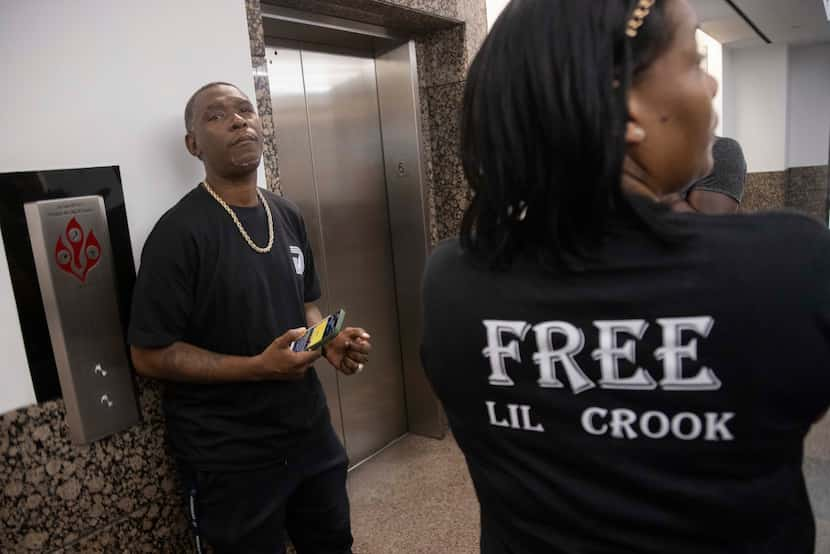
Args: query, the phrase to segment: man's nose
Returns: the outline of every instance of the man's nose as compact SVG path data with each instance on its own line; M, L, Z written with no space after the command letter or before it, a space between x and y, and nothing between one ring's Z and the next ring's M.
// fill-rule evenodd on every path
M232 129L236 130L237 129L247 127L248 125L247 121L237 113L235 113L232 119Z

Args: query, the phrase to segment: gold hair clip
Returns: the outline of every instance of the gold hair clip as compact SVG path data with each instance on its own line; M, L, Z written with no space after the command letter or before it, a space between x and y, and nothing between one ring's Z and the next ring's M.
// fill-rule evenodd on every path
M626 35L631 38L635 38L638 34L640 28L644 23L645 18L649 15L651 9L657 0L639 0L638 6L637 6L627 24Z

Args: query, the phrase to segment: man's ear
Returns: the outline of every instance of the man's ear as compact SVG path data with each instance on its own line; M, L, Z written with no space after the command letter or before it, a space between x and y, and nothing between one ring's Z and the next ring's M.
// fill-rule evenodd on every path
M202 156L201 150L199 148L195 138L191 133L187 133L185 137L185 143L186 147L190 154L197 158L201 160Z

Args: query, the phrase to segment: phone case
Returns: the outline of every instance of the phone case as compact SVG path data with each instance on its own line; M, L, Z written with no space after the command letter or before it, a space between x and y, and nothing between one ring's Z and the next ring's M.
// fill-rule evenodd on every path
M292 344L292 350L297 352L314 350L321 347L339 334L343 327L345 316L345 310L341 309L336 313L328 316L315 326L307 330L303 336Z

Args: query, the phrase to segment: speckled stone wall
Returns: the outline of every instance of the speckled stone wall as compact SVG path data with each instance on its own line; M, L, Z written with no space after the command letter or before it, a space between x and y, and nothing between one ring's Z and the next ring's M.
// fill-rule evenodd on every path
M785 171L778 172L767 172L751 173L747 175L743 200L741 206L741 211L750 212L784 208L786 195L787 181L787 175Z
M785 171L757 173L752 173L747 176L744 198L741 207L741 211L748 212L782 209L792 209L806 214L827 225L828 165L811 167L791 168Z
M264 136L263 161L268 189L282 194L280 186L276 135L272 116L273 112L271 101L263 30L261 9L259 0L246 0L245 3L248 26L253 77L255 88L257 107L262 123Z
M430 214L430 237L434 243L457 234L463 212L470 199L470 192L466 184L458 154L460 149L459 118L467 70L487 32L485 4L482 0L459 0L453 3L456 10L454 17L465 22L465 26L435 32L416 40L422 109L427 112L421 116L427 121L422 126L425 142L424 151L428 153L427 164L431 180L427 183Z
M143 421L132 429L86 446L71 445L65 429L63 401L53 401L0 415L0 553L46 552L65 553L178 553L194 551L175 467L166 450L158 384L139 379L138 390ZM465 71L486 31L484 0L286 0L282 5L344 17L406 31L416 36L420 90L422 134L431 236L434 242L455 233L468 195L458 160L458 115ZM269 188L279 192L278 129L273 124L259 0L245 0L251 45L251 64L258 105L266 136L263 162ZM434 14L447 19L436 31Z
M100 553L123 552L185 552L192 548L175 469L166 452L158 386L154 383L141 381L139 396L143 422L129 430L85 446L72 445L65 430L63 401L53 401L3 414L0 419L0 553L33 552Z
M794 208L807 214L826 225L828 217L827 210L828 188L828 166L820 166L793 168L788 170L788 184L785 196L786 207Z

